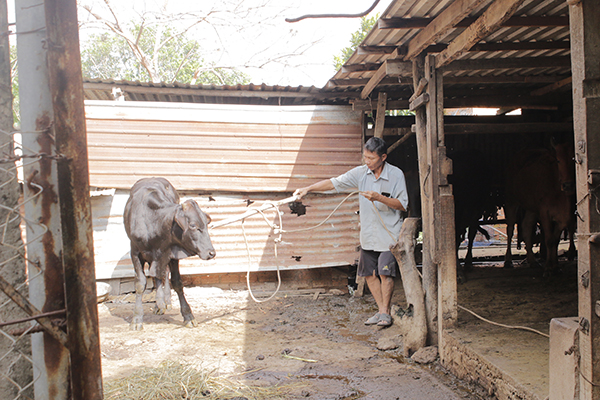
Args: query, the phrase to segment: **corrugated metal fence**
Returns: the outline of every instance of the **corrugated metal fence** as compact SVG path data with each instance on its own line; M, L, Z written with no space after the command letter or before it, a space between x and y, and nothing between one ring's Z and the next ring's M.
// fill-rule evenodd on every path
M90 183L100 189L93 194L94 242L97 279L133 277L133 271L129 255L129 243L122 224L123 209L129 194L128 190L140 177L161 176L170 180L184 198L193 198L216 222L238 215L267 201L276 201L290 196L296 188L343 173L360 163L362 146L361 113L342 106L241 106L198 104L149 103L86 101L89 155ZM310 195L303 199L307 214L300 216L292 213L287 205L281 206L284 233L280 244L273 243L278 236L259 214L246 219L245 224L250 260L240 222L211 230L211 236L218 256L209 262L191 257L180 262L182 274L194 274L285 269L299 269L353 264L357 257L358 235L357 196L350 197L325 224L312 231L297 230L317 225L345 198L346 194ZM279 220L272 210L265 214L271 225Z

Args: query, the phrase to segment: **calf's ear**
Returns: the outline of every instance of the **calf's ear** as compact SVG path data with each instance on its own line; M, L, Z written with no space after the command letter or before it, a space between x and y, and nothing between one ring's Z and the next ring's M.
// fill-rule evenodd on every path
M184 205L178 205L176 209L174 219L178 226L184 231L188 228L188 224L187 219L185 215Z

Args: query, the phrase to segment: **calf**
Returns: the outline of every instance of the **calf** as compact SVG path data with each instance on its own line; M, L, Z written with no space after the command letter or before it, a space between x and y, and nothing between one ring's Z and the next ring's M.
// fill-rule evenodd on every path
M215 252L208 234L208 226L210 219L193 200L187 200L181 205L178 193L168 180L161 178L142 178L134 184L124 210L124 226L131 243L130 254L135 271L136 285L136 301L133 319L130 325L131 330L142 330L143 323L142 295L146 287L145 263L149 265L148 276L154 277L156 289L156 314L164 314L165 310L171 307L169 277L170 272L172 285L178 296L185 327L195 327L197 323L185 298L179 270L179 259L197 255L204 260L215 258Z

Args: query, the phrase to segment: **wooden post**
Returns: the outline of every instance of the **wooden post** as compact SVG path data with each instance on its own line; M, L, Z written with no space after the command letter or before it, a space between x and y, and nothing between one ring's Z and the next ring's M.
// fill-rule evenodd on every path
M578 273L579 295L579 344L580 360L579 399L596 400L600 399L600 315L598 311L600 303L600 246L590 239L600 231L600 215L597 210L597 192L593 192L600 182L600 143L598 139L600 132L600 53L600 3L596 1L583 1L569 3L571 58L572 67L573 115L575 137L577 196L577 210L581 218L578 223Z
M387 106L387 93L383 92L378 93L377 112L374 130L374 136L376 137L383 138L383 133L385 122L385 113Z
M427 340L429 344L434 345L438 343L437 330L437 266L433 263L431 254L432 244L430 240L430 234L424 234L422 252L423 287L425 294L425 303L428 333ZM421 195L422 224L424 233L432 224L429 206L429 193L431 193L431 188L427 187L428 183L429 165L427 147L427 120L425 107L419 107L415 112L415 122L417 145L419 168L419 175ZM424 57L417 57L413 62L413 83L416 94L424 75Z
M429 181L425 188L431 192L431 198L428 205L431 218L430 224L425 232L430 233L433 261L437 266L438 292L438 343L442 364L445 358L443 340L443 330L455 327L457 316L456 289L456 259L454 217L454 202L451 187L448 183L447 177L451 172L451 162L446 156L446 149L444 145L443 90L442 73L435 68L435 56L428 55L425 60L425 77L428 81L427 90L430 100L427 104L427 148L430 170Z
M414 253L416 240L415 239L419 224L419 218L407 218L403 222L398 241L390 250L397 260L401 274L404 289L407 302L407 309L405 310L394 308L395 322L399 324L401 328L403 339L403 356L410 357L413 353L426 345L427 337L427 326L426 313L423 288L416 265Z

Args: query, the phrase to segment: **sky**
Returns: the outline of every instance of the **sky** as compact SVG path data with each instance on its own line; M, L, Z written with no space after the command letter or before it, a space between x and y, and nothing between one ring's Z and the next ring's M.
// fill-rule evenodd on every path
M169 11L192 13L206 17L207 22L198 24L193 32L195 38L202 43L206 61L214 62L218 66L242 67L244 72L250 76L253 84L304 86L322 87L336 72L333 66L333 57L340 54L342 48L349 46L352 33L360 29L360 18L308 19L293 23L286 22L284 18L293 18L308 14L340 13L353 14L365 11L373 4L373 0L165 0L111 0L118 11L117 15L123 20L134 19L145 12L159 10L166 5ZM95 12L102 13L104 0L79 0L78 3L90 5ZM384 12L392 0L381 0L370 16ZM80 37L83 42L90 32L95 32L88 23L80 32ZM90 20L89 12L79 12L80 23ZM14 7L13 0L9 0L9 20L14 21L14 13L10 12ZM240 12L232 13L235 4ZM277 62L267 62L270 60L282 60Z

